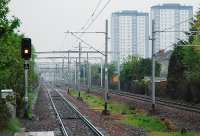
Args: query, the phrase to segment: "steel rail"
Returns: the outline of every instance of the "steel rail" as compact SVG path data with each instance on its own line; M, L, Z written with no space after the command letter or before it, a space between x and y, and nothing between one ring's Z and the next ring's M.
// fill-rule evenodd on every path
M77 114L86 125L98 136L104 136L90 121L82 115L78 109L68 100L67 101L66 97L64 97L61 93L60 94L56 88L55 90L62 98L70 107L76 114L77 112Z
M48 95L50 99L51 103L56 114L58 119L61 126L61 129L64 136L69 136L67 132L63 122L61 118L59 113L58 112L56 107L54 103L50 93L49 94L49 89L47 88Z
M198 107L186 104L180 103L175 102L166 100L156 97L156 101L158 105L161 105L173 108L175 108L187 111L198 113L200 113L200 107ZM132 98L142 101L148 102L152 102L151 98L148 96L140 95L132 93L119 91L109 90L110 93L113 94L122 96L130 98ZM104 89L102 88L94 88L92 89L96 92L94 89L98 90L97 89L99 90L97 91L104 91Z
M192 112L200 113L200 108L198 107L191 106L184 104L173 102L165 100L158 98L156 98L156 100L157 104L166 106L179 109ZM148 102L151 102L151 98L147 96L143 96L135 94L128 93L124 92L119 92L115 91L117 92L112 91L111 93L113 94L117 94L118 95L127 97L136 99Z
M62 99L74 112L85 124L96 136L104 136L89 120L81 114L79 110L68 100L56 89L51 86L51 89L54 90L55 90L55 91ZM61 118L59 113L58 112L51 96L50 92L48 90L48 94L50 98L54 109L56 113L60 123L62 127L62 130L64 130L64 135L67 136L68 136L66 129Z

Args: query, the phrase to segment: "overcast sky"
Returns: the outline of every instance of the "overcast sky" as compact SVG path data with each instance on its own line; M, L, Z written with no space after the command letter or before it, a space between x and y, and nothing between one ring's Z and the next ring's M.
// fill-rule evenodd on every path
M69 35L65 35L64 32L68 30L74 31L78 31L86 22L91 15L93 11L99 0L11 0L10 7L11 15L14 15L20 19L22 23L20 29L21 33L25 33L27 37L31 37L34 45L37 51L65 50L69 49L73 50L76 43L74 38ZM151 6L164 3L180 3L185 5L189 5L193 6L195 12L200 6L200 0L111 0L111 2L109 5L104 11L100 17L99 17L88 31L104 31L104 27L105 19L109 19L110 22L111 13L115 11L126 10L136 10L144 12L149 12ZM87 41L100 50L104 50L104 37L95 35L88 35L84 37ZM102 0L101 6L98 10L98 12L107 1L108 0Z

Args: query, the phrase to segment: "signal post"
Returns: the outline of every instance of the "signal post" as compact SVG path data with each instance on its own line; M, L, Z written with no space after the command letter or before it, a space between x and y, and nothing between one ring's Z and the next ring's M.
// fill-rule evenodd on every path
M21 53L22 57L24 60L24 72L25 76L24 74L25 80L25 86L24 101L24 117L27 118L28 118L28 100L29 102L28 97L28 88L29 90L28 83L28 76L29 66L30 68L29 63L29 61L31 57L31 39L29 38L24 38L22 39L21 48Z

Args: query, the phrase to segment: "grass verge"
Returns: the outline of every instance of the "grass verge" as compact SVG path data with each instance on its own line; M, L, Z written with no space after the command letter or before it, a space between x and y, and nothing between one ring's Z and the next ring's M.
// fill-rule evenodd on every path
M150 136L200 136L200 134L196 134L192 133L181 134L180 132L152 132L151 131Z
M20 132L18 131L20 131L22 126L20 122L17 118L13 118L9 119L9 120L7 124L7 128L6 131L10 133Z
M115 116L117 116L116 120L117 120L122 123L125 124L136 127L141 128L142 128L146 131L149 132L150 136L200 136L200 135L191 133L182 134L178 132L168 132L167 126L162 122L159 118L148 115L144 112L139 111L136 109L128 105L121 102L111 101L110 101L108 107L111 113ZM86 93L87 92L81 91L81 96L84 102L92 109L96 111L102 111L104 107L104 101L101 97ZM70 93L71 96L76 97L78 96L78 92L74 90L71 90Z
M36 90L32 91L29 91L29 95L28 93L29 97L29 103L28 116L30 118L32 118L33 112L33 107L37 99L38 95L38 91Z
M114 115L118 115L117 118L119 121L125 124L137 127L141 127L148 131L163 131L167 130L166 126L158 119L154 117L149 116L144 113L140 113L136 110L132 108L132 109L127 105L123 103L121 103L114 101L112 101L110 102L108 107L112 114ZM100 97L95 96L82 91L81 94L81 96L88 106L93 109L102 111L103 110L104 100ZM71 95L75 97L77 96L77 92L75 91L71 91Z

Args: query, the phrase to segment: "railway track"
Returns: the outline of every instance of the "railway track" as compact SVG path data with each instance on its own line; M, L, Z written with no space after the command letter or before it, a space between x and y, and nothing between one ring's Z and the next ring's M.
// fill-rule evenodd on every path
M200 113L200 107L198 107L190 105L184 104L185 103L180 103L172 101L166 100L160 98L156 98L156 103L160 105L166 106L179 109L192 112L199 113ZM135 94L126 92L116 91L110 91L110 93L118 95L127 97L143 101L151 103L152 101L151 97L142 95Z
M95 126L82 115L73 104L62 95L57 89L51 88L52 89L47 88L49 97L53 108L56 114L58 120L61 127L62 132L64 136L103 136L103 135L99 130L95 128Z
M199 113L200 113L200 107L194 106L188 104L182 103L177 102L163 99L156 97L156 104L169 107L178 109L192 112ZM122 96L129 98L135 99L137 100L144 101L150 103L152 102L152 98L149 96L142 95L126 92L111 90L109 90L109 93L112 94ZM91 90L96 92L100 91L102 92L105 90L102 88L94 88Z

